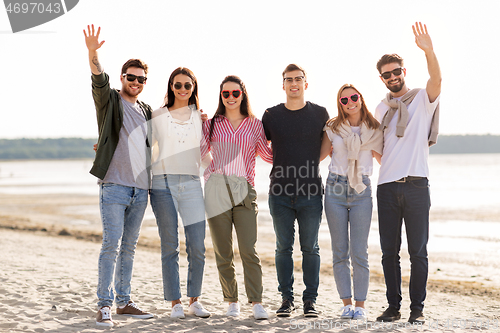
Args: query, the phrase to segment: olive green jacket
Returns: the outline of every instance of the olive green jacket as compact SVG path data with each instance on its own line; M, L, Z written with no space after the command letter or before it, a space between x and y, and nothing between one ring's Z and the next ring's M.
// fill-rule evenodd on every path
M99 134L96 155L90 173L103 180L107 172L119 140L119 133L123 123L123 107L120 95L118 90L110 88L109 81L109 76L104 72L99 75L92 74L92 93L96 110L98 129ZM137 101L144 113L146 120L151 120L152 109L149 105L140 101ZM151 147L147 138L146 140L146 151L148 176L150 173ZM148 121L148 137L151 137L151 122Z

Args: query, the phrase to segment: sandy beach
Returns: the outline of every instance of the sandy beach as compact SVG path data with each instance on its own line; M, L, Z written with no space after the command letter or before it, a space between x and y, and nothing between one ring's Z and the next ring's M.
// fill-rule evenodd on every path
M270 315L269 320L255 321L244 293L241 262L236 260L242 315L236 320L225 316L227 304L223 302L210 237L206 238L207 254L202 301L212 315L208 320L188 316L182 320L174 320L169 317L171 306L163 301L159 240L153 215L148 207L136 255L132 285L132 299L142 307L155 315L155 319L139 320L113 315L117 325L110 330L118 332L237 332L323 331L341 332L429 331L464 332L480 328L484 331L500 331L500 286L498 260L478 253L451 253L441 250L439 233L449 229L443 221L430 226L437 231L430 238L430 268L427 299L424 312L428 321L421 327L410 327L406 322L409 315L409 301L407 287L409 263L405 248L402 252L404 283L402 319L396 323L381 325L373 320L386 308L385 288L381 270L377 223L373 223L369 242L371 276L367 307L369 313L368 322L358 323L339 320L339 314L342 304L338 296L332 272L330 242L326 222L321 225L320 240L322 263L317 307L321 312L318 319L304 319L300 300L303 287L300 268L301 257L296 244L294 255L296 266L295 298L298 309L290 318L279 318L274 315L280 303L274 264L274 234L268 211L264 208L259 211L259 234L258 249L263 265L264 291L263 303ZM91 332L104 330L95 326L97 267L101 233L97 197L92 195L63 194L33 195L0 195L0 247L2 251L0 277L0 311L3 315L0 321L0 332ZM432 219L437 220L477 221L475 228L482 223L498 226L498 212L451 212L431 210ZM184 249L181 243L181 282L184 295L185 290L187 262ZM185 296L182 303L188 304Z

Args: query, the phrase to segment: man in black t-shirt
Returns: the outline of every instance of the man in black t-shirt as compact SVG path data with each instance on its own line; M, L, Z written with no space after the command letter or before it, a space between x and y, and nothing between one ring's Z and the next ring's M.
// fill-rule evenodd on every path
M272 141L273 155L273 166L270 176L269 206L276 235L276 254L275 258L279 289L282 295L282 303L276 314L281 317L288 317L295 309L293 302L294 265L292 256L295 232L295 221L297 219L302 258L303 281L306 287L303 293L304 313L305 317L317 317L318 313L315 308L319 278L320 261L318 239L318 234L323 207L322 202L323 188L318 166L320 161L320 149L323 136L323 128L329 117L325 108L310 102L305 102L304 93L308 86L306 73L299 65L289 64L283 72L283 87L287 97L286 102L266 110L262 119L267 139Z

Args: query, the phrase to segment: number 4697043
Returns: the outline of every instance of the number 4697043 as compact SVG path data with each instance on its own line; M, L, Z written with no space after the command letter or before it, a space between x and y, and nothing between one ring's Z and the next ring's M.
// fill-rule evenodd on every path
M26 14L27 13L39 13L41 14L46 12L51 13L53 12L57 14L61 12L61 3L49 3L47 6L43 3L9 3L5 10L9 13L13 13L17 14L22 13Z

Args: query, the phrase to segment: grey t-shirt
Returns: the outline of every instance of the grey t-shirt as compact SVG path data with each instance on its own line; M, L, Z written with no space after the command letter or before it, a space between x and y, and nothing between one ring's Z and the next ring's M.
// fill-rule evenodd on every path
M120 131L118 144L105 177L100 183L113 183L125 186L135 187L143 189L149 189L149 184L146 163L146 146L147 126L144 113L138 103L133 104L125 100L121 96L121 100L123 107L123 124Z

